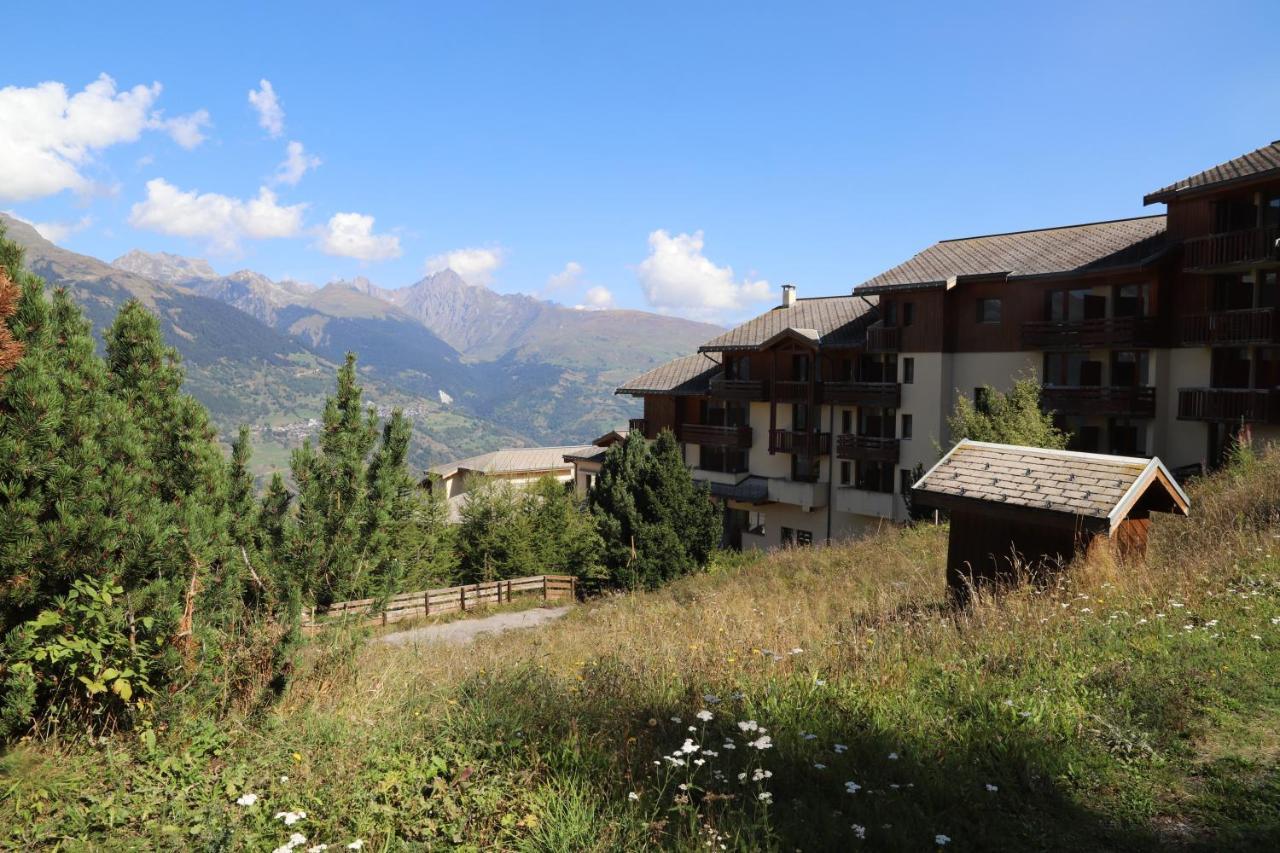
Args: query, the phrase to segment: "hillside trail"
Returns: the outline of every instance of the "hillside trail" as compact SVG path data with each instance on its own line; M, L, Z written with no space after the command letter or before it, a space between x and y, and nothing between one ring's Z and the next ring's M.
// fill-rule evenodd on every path
M550 623L564 616L571 610L571 605L552 608L541 608L498 614L486 617L460 620L438 625L430 625L382 636L376 641L396 646L415 646L436 643L458 646L468 645L483 634L501 634L511 631L539 627Z

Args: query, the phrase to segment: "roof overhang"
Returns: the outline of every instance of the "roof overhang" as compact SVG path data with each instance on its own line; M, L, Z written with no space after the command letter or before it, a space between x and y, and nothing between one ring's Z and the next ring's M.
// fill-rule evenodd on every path
M1146 195L1143 199L1144 206L1159 203L1165 203L1215 192L1227 189L1245 187L1255 183L1265 183L1280 178L1280 168L1265 171L1191 187L1172 186Z
M902 292L915 292L933 290L945 290L954 285L954 279L947 281L932 281L912 283L889 284L872 286L861 285L853 289L853 295L860 296L890 294Z

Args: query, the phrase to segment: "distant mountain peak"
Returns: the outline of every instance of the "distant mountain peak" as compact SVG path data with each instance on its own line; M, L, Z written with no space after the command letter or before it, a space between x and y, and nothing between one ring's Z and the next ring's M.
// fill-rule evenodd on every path
M207 260L199 258L191 258L165 252L150 252L134 249L112 261L110 266L168 284L176 284L198 280L214 279L220 277Z

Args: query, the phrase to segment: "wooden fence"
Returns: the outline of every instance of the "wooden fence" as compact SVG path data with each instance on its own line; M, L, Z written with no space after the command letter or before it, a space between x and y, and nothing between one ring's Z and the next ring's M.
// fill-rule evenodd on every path
M303 628L314 631L330 621L346 616L366 616L364 625L385 625L409 618L439 615L470 610L483 606L508 602L517 596L538 594L545 600L575 600L577 593L577 580L575 576L553 575L541 575L399 594L390 598L380 613L370 614L369 609L377 600L372 598L334 603L321 610L305 610L303 616Z

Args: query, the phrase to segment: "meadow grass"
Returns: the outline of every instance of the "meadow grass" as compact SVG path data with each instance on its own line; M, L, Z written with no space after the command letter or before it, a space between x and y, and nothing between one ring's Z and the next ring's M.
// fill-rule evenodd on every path
M313 641L291 686L278 705L229 720L190 718L157 723L155 744L136 734L96 743L21 743L2 757L1 845L82 848L274 849L303 834L295 850L362 842L364 849L683 850L888 850L1275 849L1280 830L1280 458L1272 456L1197 484L1191 519L1158 518L1146 564L1121 564L1102 551L1077 563L1048 589L1025 588L957 612L947 607L943 579L946 527L891 530L852 544L729 561L660 590L598 599L543 630L482 639L471 647L411 649L366 642L364 633L334 629ZM307 814L287 827L280 813Z

